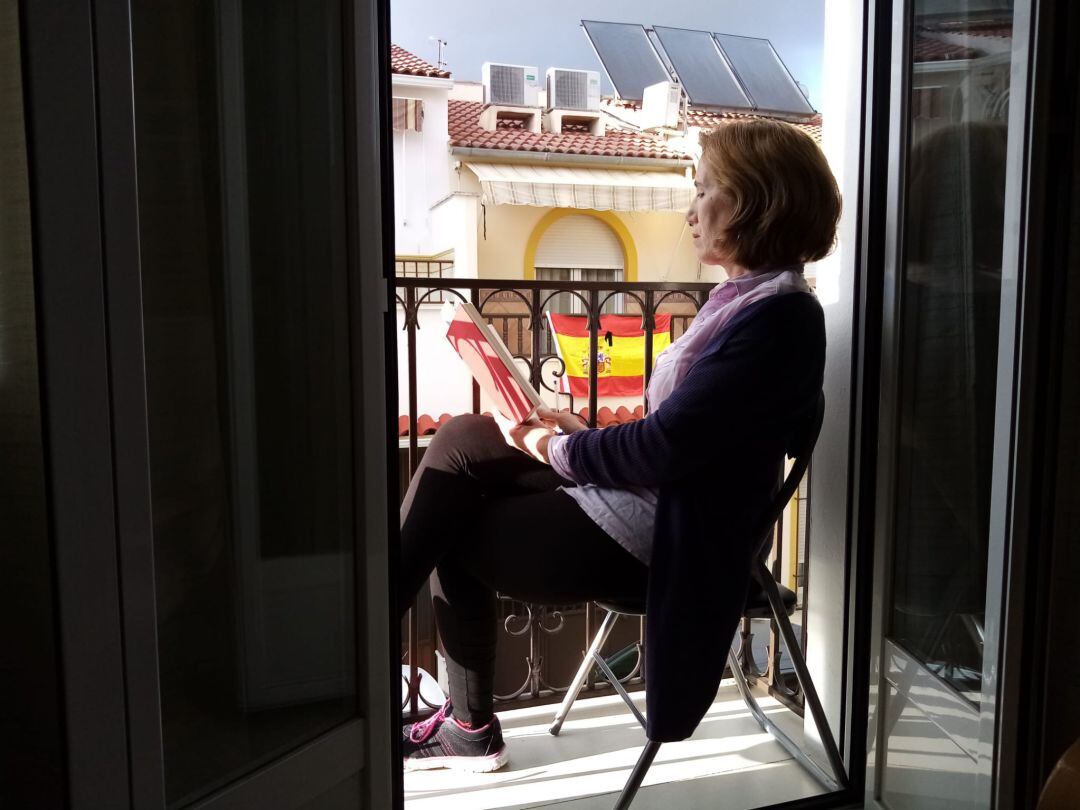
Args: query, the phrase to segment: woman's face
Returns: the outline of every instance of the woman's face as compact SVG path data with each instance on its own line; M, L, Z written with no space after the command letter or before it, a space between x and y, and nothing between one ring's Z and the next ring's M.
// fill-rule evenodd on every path
M720 247L720 240L724 235L732 213L733 201L730 193L715 176L712 168L707 161L702 160L699 164L695 181L695 195L686 216L698 260L705 265L722 265L731 273L729 255Z

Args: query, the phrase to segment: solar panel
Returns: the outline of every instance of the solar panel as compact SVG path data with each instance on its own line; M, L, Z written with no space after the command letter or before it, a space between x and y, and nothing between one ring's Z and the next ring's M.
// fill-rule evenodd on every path
M755 108L764 111L809 115L815 112L804 96L769 40L725 34L714 34L716 40L750 96Z
M614 88L619 97L629 100L642 101L645 87L661 82L670 81L671 77L649 40L643 27L636 24L589 21L582 20L582 26Z
M692 104L697 106L750 109L752 104L721 54L711 34L703 31L654 26L654 31L667 57L672 64Z

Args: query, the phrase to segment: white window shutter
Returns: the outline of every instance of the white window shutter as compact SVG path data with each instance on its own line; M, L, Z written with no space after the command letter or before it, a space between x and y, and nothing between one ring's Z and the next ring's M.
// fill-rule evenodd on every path
M549 268L609 269L624 270L624 260L622 247L614 232L604 223L592 216L575 214L561 218L551 225L541 238L535 258L535 266Z

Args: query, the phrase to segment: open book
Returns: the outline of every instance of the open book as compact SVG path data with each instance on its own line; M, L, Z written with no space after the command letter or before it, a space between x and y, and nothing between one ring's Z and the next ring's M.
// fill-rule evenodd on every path
M447 331L447 339L465 362L477 383L503 416L516 424L525 423L544 402L526 378L501 339L471 303L463 302L457 305Z

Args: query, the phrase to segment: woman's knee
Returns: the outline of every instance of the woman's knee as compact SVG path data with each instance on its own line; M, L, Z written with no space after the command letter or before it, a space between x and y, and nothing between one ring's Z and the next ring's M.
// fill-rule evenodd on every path
M468 464L468 460L489 442L501 435L496 424L492 418L477 414L465 414L455 417L438 429L424 453L425 465L450 470L464 469Z
M492 417L476 414L463 414L454 417L437 430L429 449L437 443L441 445L450 444L457 447L467 446L476 441L489 437L493 432L498 433L498 428Z

